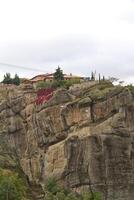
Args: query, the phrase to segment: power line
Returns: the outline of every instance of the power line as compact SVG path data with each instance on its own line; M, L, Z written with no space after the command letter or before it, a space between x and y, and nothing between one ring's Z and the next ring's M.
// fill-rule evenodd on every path
M40 72L38 71L43 72L47 73L48 72L41 69L31 68L29 67L19 66L11 64L4 63L0 63L0 65L1 65L13 68L16 67L14 68L19 68L32 71L37 71Z

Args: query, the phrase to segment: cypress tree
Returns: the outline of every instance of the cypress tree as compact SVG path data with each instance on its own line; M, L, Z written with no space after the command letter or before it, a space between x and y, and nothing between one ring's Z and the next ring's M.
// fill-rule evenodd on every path
M13 80L12 79L12 83L16 85L20 85L20 79L18 75L16 73L15 76Z
M2 83L7 84L12 84L12 79L10 73L6 73L4 76L4 78L2 82Z
M63 72L60 68L59 65L54 74L54 80L59 81L64 80L64 77Z
M91 73L91 81L94 81L95 79L95 75L92 71Z
M101 80L101 76L99 72L99 83Z

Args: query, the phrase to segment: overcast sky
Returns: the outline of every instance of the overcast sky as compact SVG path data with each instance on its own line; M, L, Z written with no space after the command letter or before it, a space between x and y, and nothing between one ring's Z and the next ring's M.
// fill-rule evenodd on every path
M114 76L123 80L134 83L134 0L0 0L0 79L6 71L12 74L18 73L22 77L31 77L37 74L47 72L53 72L59 64L64 71L63 72L89 76L92 70L95 70L106 76Z

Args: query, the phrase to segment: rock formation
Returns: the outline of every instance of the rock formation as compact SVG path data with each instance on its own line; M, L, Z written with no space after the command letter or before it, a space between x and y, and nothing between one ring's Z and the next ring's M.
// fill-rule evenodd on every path
M79 192L85 188L94 191L100 192L103 196L104 200L134 200L134 103L134 98L131 92L126 88L117 86L115 87L110 84L98 84L80 89L75 88L75 92L71 90L60 89L54 92L53 96L48 102L41 105L35 105L34 101L36 97L36 90L27 85L15 87L0 87L0 167L18 171L24 174L30 184L35 185L44 184L48 177L54 176L58 181L74 190Z

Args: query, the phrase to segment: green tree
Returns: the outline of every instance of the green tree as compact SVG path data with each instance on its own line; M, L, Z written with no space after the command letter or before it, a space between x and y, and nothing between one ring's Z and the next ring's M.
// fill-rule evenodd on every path
M101 76L99 72L99 84L101 80Z
M59 66L58 67L55 72L54 75L54 80L59 81L64 80L64 76L63 72Z
M20 85L20 79L18 75L16 73L15 76L12 80L12 83L16 85Z
M12 84L12 79L10 73L6 73L4 76L4 78L2 82L2 83L7 84Z
M75 196L75 195L71 193L67 195L65 199L66 200L81 200Z
M22 181L21 180L17 175L5 170L0 170L0 200L20 200L24 199L25 193L25 188Z
M92 71L91 73L91 81L94 81L95 79L95 75Z
M113 83L114 82L118 81L119 79L115 77L109 77L109 79L108 80Z

